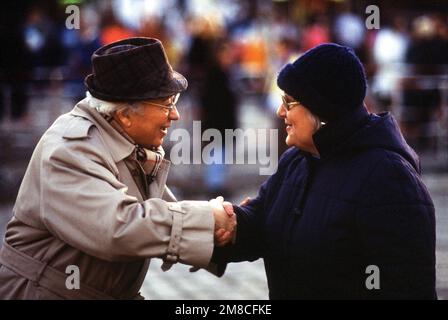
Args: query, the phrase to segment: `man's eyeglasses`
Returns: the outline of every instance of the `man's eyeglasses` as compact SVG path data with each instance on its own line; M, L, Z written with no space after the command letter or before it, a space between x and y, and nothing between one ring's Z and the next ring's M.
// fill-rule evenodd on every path
M156 106L161 107L165 114L168 116L175 107L176 109L176 105L178 101L180 94L177 94L172 98L171 102L167 105L155 103L156 102L147 101L141 102L144 104L152 105Z
M296 101L288 101L286 96L284 95L282 95L282 106L286 109L284 110L288 111L292 108L297 105L300 105L300 102Z

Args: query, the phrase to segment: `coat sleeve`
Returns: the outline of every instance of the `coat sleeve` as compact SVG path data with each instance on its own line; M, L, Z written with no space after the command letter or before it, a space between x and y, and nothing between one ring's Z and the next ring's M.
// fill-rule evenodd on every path
M127 194L127 186L120 182L103 155L105 151L78 141L70 141L55 149L44 161L41 180L41 219L51 233L70 245L90 255L109 261L127 261L152 257L169 258L169 262L180 262L197 266L206 266L210 261L213 249L214 216L207 201L191 201L169 202L156 198L140 202L134 197Z
M221 264L229 262L253 261L263 257L267 248L265 234L264 230L265 228L266 215L270 205L269 200L273 198L277 190L277 186L282 180L288 168L298 156L298 150L295 148L291 148L284 153L280 159L277 172L266 180L260 187L257 197L253 199L250 203L244 206L234 206L234 210L237 216L237 227L236 240L234 244L219 248L215 248L212 259L213 263Z
M237 228L236 239L234 244L219 248L217 246L214 251L212 261L219 264L230 262L251 261L257 260L263 256L263 251L266 247L264 244L263 229L265 206L265 201L266 189L270 179L262 185L256 198L246 205L242 206L233 206L237 217Z
M357 236L360 240L360 251L364 262L363 273L369 265L377 266L379 271L379 289L364 290L366 298L395 299L432 299L436 298L435 289L435 215L433 203L427 190L414 168L406 161L398 155L392 154L386 154L386 159L379 162L363 187L360 198L360 205L357 211L356 218ZM365 280L371 274L370 272L365 274Z

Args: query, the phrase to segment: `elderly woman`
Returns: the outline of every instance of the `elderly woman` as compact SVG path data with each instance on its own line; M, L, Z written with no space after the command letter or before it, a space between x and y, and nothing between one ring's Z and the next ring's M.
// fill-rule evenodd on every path
M215 238L218 243L226 242L233 227L220 201L185 201L177 202L165 184L170 163L163 159L164 153L161 146L171 124L180 118L176 105L178 94L187 88L186 78L172 70L160 41L148 38L130 38L110 44L97 50L92 57L93 73L86 78L88 97L77 104L71 112L59 117L43 136L36 147L25 175L14 208L14 216L7 226L5 242L0 252L0 299L127 299L140 298L139 291L148 269L150 258L156 257L164 259L163 270L168 269L173 263L180 262L196 266L208 266L212 254Z
M416 155L406 143L391 113L369 114L363 104L366 91L365 74L362 65L351 49L335 44L323 44L308 51L293 63L285 66L278 75L277 84L284 92L283 103L276 112L285 122L287 134L286 142L291 148L283 154L276 173L261 186L258 196L244 205L234 207L238 224L235 245L214 250L214 261L223 263L264 258L270 299L435 299L435 228L434 207L430 196L420 177L420 166Z

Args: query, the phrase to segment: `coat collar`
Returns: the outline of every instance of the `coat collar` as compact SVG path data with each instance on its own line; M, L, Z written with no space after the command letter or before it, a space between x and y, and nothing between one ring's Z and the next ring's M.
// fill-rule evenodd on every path
M72 115L81 117L89 120L94 123L100 132L103 139L105 143L109 149L113 158L116 163L126 158L133 153L135 149L135 145L128 140L115 129L95 110L88 106L86 100L82 100L77 104L71 112Z
M350 137L353 134L366 124L369 119L369 114L366 108L363 107L337 121L326 124L313 135L313 139L321 159L325 159L330 157L339 152Z

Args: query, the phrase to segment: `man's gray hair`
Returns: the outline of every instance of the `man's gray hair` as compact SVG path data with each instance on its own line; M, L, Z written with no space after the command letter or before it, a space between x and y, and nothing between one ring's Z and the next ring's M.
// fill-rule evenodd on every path
M140 103L128 102L115 102L105 101L94 97L88 92L86 92L86 98L88 101L88 106L94 109L104 116L112 116L114 112L115 112L121 109L126 108L134 112L139 112Z

